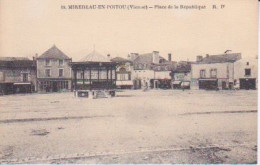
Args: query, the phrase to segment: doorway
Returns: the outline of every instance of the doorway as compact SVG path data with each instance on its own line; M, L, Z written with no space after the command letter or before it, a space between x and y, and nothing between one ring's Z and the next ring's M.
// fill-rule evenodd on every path
M58 92L58 83L55 81L53 81L53 92Z
M222 89L227 89L227 83L224 81L222 81Z

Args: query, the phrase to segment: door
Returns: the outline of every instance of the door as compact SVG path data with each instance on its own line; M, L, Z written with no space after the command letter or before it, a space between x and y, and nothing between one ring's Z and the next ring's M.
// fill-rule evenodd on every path
M158 82L158 80L154 80L154 88L157 89L159 87Z
M58 83L55 81L53 81L53 92L57 92L58 90Z
M135 80L134 81L134 89L140 89L141 87L141 80L137 79Z
M226 82L224 81L222 81L222 89L226 89L227 85L226 87Z
M231 82L229 82L229 89L233 89L234 88L234 84Z

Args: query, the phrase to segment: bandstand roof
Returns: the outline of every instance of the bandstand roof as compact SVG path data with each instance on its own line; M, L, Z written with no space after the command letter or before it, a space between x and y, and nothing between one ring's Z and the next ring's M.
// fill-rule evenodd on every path
M87 56L80 60L80 62L111 62L109 59L104 56L100 54L94 50L94 51L88 54Z

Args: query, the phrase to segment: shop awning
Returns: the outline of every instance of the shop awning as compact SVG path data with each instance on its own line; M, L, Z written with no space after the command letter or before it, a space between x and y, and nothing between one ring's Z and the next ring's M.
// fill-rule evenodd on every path
M186 81L187 82L182 82L182 86L190 86L190 82Z
M178 85L182 82L180 81L176 81L178 80L172 82L174 83L171 84Z
M131 81L116 81L116 85L133 85L133 82Z
M210 78L206 79L199 79L199 81L216 81L218 80L213 78Z
M83 84L83 81L78 81L77 84ZM86 81L84 82L85 86L86 84L90 84L90 82Z
M30 82L20 82L22 83L18 82L20 83L14 83L14 85L30 85L32 83Z

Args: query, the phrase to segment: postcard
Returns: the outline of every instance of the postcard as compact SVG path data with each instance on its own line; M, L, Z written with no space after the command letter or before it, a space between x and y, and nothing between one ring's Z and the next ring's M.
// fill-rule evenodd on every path
M0 164L34 164L39 163L52 164L160 164L257 164L258 64L258 1L252 0L103 0L0 0Z

